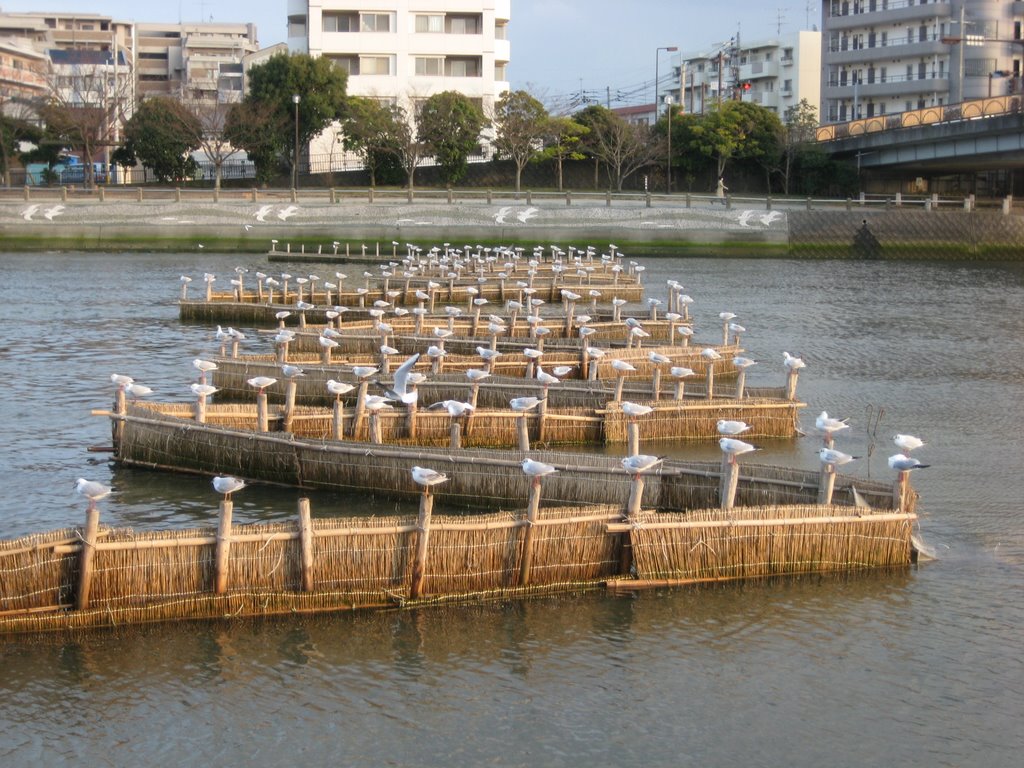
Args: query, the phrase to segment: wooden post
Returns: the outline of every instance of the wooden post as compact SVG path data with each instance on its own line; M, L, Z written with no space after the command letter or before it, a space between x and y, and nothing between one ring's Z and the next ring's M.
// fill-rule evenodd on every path
M897 480L894 486L893 496L894 500L893 506L895 510L900 512L904 511L907 496L909 488L909 471L902 471L898 473Z
M214 590L215 594L226 594L229 572L229 558L231 538L233 503L226 499L221 502L216 542L215 559L215 581Z
M379 410L372 410L369 415L369 439L371 443L378 444L382 444L382 435Z
M422 594L423 584L426 572L430 522L433 504L433 498L429 487L425 487L421 497L417 525L418 530L416 551L414 556L410 594L410 599L418 599Z
M519 578L519 586L529 586L530 572L532 564L532 541L539 508L541 493L541 480L538 476L531 480L526 518L527 524L524 529Z
M680 401L684 399L685 391L685 386L683 378L678 378L676 382L674 396L676 401Z
M94 565L95 546L98 534L99 524L99 509L91 502L87 512L85 529L83 533L83 543L80 556L79 567L79 577L76 601L76 609L81 610L88 609Z
M617 377L613 400L617 403L621 402L624 384L625 373L618 373Z
M453 419L449 429L450 441L449 446L450 450L459 450L461 447L461 442L462 426L460 422L454 419Z
M206 395L198 395L197 397L195 415L195 419L198 423L202 424L206 423Z
M115 400L114 411L115 415L122 417L126 414L126 396L124 388L118 387L115 394ZM119 418L114 421L113 428L113 442L116 449L120 444L122 440L125 422L123 418Z
M527 416L524 412L517 417L518 449L522 452L528 452L530 449L530 442Z
M714 394L714 365L713 361L708 361L706 368L706 399L711 400Z
M652 382L652 396L655 401L660 400L661 369L656 367L653 373Z
M636 472L633 476L627 510L627 517L635 517L641 510L642 500L645 482L642 474Z
M740 400L744 399L745 382L746 368L740 368L737 375L736 394L736 399Z
M359 386L352 425L351 436L354 440L357 438L362 421L365 414L365 402L369 381L364 379Z
M344 406L339 397L335 402L333 408L333 436L335 440L343 440L344 436Z
M788 372L786 386L786 391L785 396L788 401L796 401L796 390L799 373L798 370L794 369Z
M311 521L310 502L308 498L300 498L298 502L299 520L299 528L301 552L302 590L308 592L313 591L314 587L313 572L313 544L314 534Z
M285 432L291 432L292 421L294 414L296 396L297 382L293 377L287 381L286 386L285 404L284 423L283 428Z
M265 391L260 391L257 396L257 430L264 433L269 431L268 399Z
M830 505L832 500L836 475L836 469L834 465L826 462L822 462L819 484L818 503L824 505Z
M415 439L417 431L416 424L418 407L416 401L407 405L406 420L406 429L407 437Z
M543 444L546 439L546 429L548 401L546 387L545 389L544 398L537 404L538 421L537 438L539 443Z
M721 508L724 510L731 510L734 506L738 484L739 472L739 464L734 460L730 461L727 454L723 453L721 495Z
M631 420L627 425L627 448L628 456L635 456L639 454L639 425L637 421Z

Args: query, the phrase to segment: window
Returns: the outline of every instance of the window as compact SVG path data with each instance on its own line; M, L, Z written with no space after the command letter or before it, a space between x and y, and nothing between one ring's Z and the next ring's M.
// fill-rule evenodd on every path
M444 15L427 15L421 14L415 16L415 31L418 33L440 33L444 31Z
M360 73L359 68L359 57L354 55L328 55L327 57L338 67L350 75L357 75Z
M482 76L482 72L481 59L469 57L463 58L453 57L445 60L445 75L449 77L478 77Z
M388 13L362 13L360 16L360 32L391 32L391 15Z
M359 18L358 13L352 12L324 12L322 18L322 26L323 32L359 32Z
M482 18L478 15L458 15L452 14L446 17L446 32L450 34L480 34L482 31Z
M926 79L927 73L927 63L922 62L918 64L918 79Z
M443 58L437 57L417 57L415 60L415 74L418 76L442 76L444 68L444 62Z
M507 39L507 23L503 21L498 21L495 25L495 39L502 40Z
M359 58L360 75L391 75L391 70L390 64L391 60L390 56L370 56L364 55Z
M507 63L501 62L495 64L495 70L494 79L499 82L507 80Z
M288 16L288 37L306 37L306 16L304 15Z
M988 74L996 69L996 60L987 58L967 58L964 62L964 75L974 77L988 76Z
M782 89L784 93L788 93L792 92L792 79L786 79L783 83L783 87Z

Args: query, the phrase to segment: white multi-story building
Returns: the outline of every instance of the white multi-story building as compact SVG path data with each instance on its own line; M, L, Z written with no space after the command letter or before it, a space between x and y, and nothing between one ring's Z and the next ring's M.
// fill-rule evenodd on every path
M509 87L507 69L510 59L510 44L507 34L512 0L288 0L288 44L290 51L329 58L349 74L347 94L374 98L412 111L418 102L440 92L455 91L469 97L489 116L494 104ZM310 147L310 155L337 154L337 130L328 132Z
M805 30L771 39L739 44L732 42L704 51L680 54L675 70L678 81L666 91L685 112L701 113L723 101L740 100L756 103L775 112L781 117L804 98L815 108L819 106L821 66L821 32Z
M991 0L827 0L822 5L823 49L822 122L839 122L935 106L988 96L1003 95L1020 90L1024 2Z

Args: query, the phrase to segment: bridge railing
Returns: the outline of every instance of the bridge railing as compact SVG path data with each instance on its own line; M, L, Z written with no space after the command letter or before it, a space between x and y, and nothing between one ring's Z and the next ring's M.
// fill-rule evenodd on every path
M816 129L816 141L820 142L838 140L882 131L936 124L962 121L1021 112L1021 95L985 98L903 112L875 116L847 122L824 125Z

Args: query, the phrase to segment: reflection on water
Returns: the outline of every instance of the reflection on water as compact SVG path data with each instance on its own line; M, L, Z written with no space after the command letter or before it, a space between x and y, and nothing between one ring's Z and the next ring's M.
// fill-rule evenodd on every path
M799 386L806 426L822 408L853 422L839 447L861 457L850 473L884 479L893 432L919 433L928 443L919 455L934 465L913 478L922 495L923 533L943 559L922 569L613 596L600 593L416 611L146 627L76 636L0 640L2 764L179 764L182 756L227 764L336 763L427 765L731 764L790 765L908 763L968 766L1013 765L1024 745L1018 714L1024 710L1024 673L1017 651L1024 622L1024 524L1020 515L1024 378L1024 340L1020 331L1024 270L1020 265L684 259L646 261L650 294L664 298L664 280L679 279L696 301L697 342L719 338L718 312L731 310L748 330L743 343L757 362L748 384L781 384L783 349L808 361ZM0 507L4 537L80 523L85 506L71 489L78 475L112 483L117 492L102 503L104 523L149 528L213 525L217 500L207 478L111 468L106 454L86 453L87 446L109 444L109 424L88 411L110 406L110 372L128 373L169 399L187 400L192 358L217 350L209 329L176 322L178 275L214 271L224 283L240 258L211 255L7 255L1 256L0 301L9 320L0 347L0 370L9 391L3 401L5 492ZM236 497L237 522L293 518L301 490L256 485ZM312 493L314 515L391 514L412 508L362 496ZM813 467L818 442L811 439L767 442L757 461ZM648 446L655 452L702 459L718 456L713 443Z

